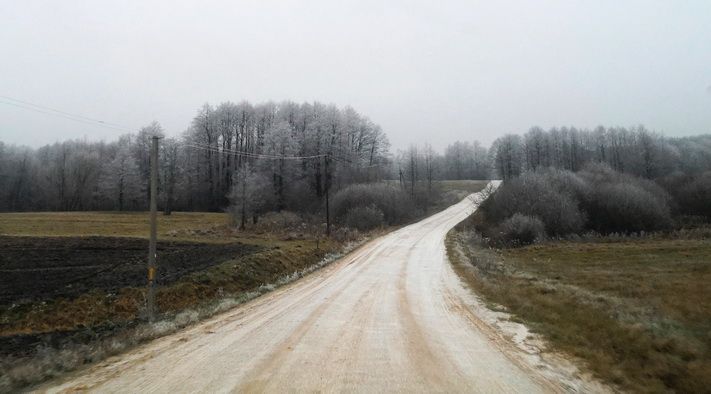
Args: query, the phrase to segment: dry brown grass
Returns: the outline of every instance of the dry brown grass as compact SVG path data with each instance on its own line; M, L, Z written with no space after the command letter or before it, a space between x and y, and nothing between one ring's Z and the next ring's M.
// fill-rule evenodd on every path
M106 327L106 321L101 322L104 326L98 329L80 333L66 341L60 346L44 345L30 356L0 357L0 392L15 391L75 369L87 363L100 361L110 356L127 350L134 346L155 338L172 333L189 325L222 312L306 275L338 259L342 253L352 250L359 242L351 243L339 253L326 254L314 264L304 264L305 256L290 256L289 263L281 259L281 263L286 264L291 272L276 276L274 281L264 283L247 291L229 293L221 288L216 289L204 283L197 284L195 280L182 282L178 285L161 289L158 294L158 303L169 313L164 313L159 316L160 320L153 323L148 323L134 320L127 324ZM75 303L68 303L63 306L80 315L93 319L92 315L83 314L82 309L100 309L95 315L111 315L102 300L90 294ZM130 289L126 294L122 294L122 299L131 301L129 305L124 305L127 309L128 317L134 316L139 306L133 302L142 300L143 294L141 289ZM265 259L280 259L280 251L269 257L261 256ZM201 300L205 294L214 294L213 298L208 298ZM229 289L240 288L236 285ZM118 309L116 301L113 306Z
M147 212L25 212L21 213L0 213L0 235L35 236L102 236L147 238L149 233L149 217ZM180 239L205 241L216 237L210 237L215 230L225 228L229 223L229 216L225 213L191 212L175 212L167 216L159 214L158 221L159 237L169 237L176 233L181 235Z
M230 217L223 213L177 213L167 216L159 215L159 240L206 242L238 242L261 246L258 251L186 275L171 284L159 287L156 297L159 316L171 329L154 329L153 325L144 326L141 322L145 301L145 288L128 287L113 291L92 290L79 296L53 299L0 308L0 339L2 346L14 346L3 350L0 360L0 391L20 387L72 369L86 362L95 361L238 304L317 269L358 234L341 234L340 229L333 230L339 237L325 238L313 228L273 229L260 227L260 231L239 231L229 225ZM49 213L0 213L0 234L16 236L56 236L69 237L100 236L145 238L148 233L147 213L55 212ZM14 338L43 338L47 335L61 339L63 344L59 347L49 343L42 345L40 350L13 345Z
M581 360L596 375L627 390L645 392L707 392L711 386L711 301L711 242L707 239L632 239L613 242L553 242L517 249L491 250L477 244L476 236L466 231L452 231L447 240L449 254L457 269L488 302L502 305L516 317L547 338L552 348L563 351ZM458 253L454 250L464 250L464 254Z
M462 191L472 193L478 192L482 190L489 182L488 180L443 180L435 182L441 187L444 192L455 190L456 191Z
M318 250L315 242L308 240L276 240L268 248L181 277L178 281L158 288L156 299L158 310L162 313L175 313L187 308L195 308L226 295L232 296L255 290L261 285L275 282L284 275L299 271L319 262L328 254L340 250L343 244L329 240L320 240ZM126 287L117 292L94 290L76 297L33 302L15 307L0 307L0 335L36 334L62 330L74 330L84 327L92 327L103 324L123 324L140 318L145 300L145 288Z

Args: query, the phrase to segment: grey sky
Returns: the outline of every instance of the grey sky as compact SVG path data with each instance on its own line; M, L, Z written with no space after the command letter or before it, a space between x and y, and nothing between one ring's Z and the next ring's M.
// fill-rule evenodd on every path
M383 126L396 148L429 140L438 149L455 140L479 140L487 144L505 132L524 132L531 126L645 125L668 135L711 133L711 1L381 1L197 1L193 2L57 1L0 0L0 94L136 128L157 119L171 135L184 131L201 103L226 101L312 100L351 106ZM68 138L111 139L122 132L78 123L0 104L0 141L37 146Z

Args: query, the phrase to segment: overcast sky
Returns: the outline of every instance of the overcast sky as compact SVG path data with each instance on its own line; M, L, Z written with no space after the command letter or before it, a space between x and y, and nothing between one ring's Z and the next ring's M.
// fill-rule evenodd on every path
M522 133L535 124L545 128L570 124L578 127L643 125L671 136L711 133L711 1L426 1L194 1L28 1L0 0L0 96L6 96L123 125L135 129L157 119L172 136L183 132L201 104L225 101L317 101L351 106L383 127L395 148L428 141L440 149L455 140L479 140L487 144L506 132ZM112 139L123 132L62 119L0 103L0 141L37 146L69 138Z

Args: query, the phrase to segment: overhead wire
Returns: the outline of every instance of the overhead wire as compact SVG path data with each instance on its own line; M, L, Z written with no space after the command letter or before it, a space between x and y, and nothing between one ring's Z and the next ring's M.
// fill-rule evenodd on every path
M117 124L86 116L72 113L46 106L29 102L4 95L0 95L0 104L8 105L48 115L60 117L65 119L87 124L129 132L135 131L127 127ZM306 155L279 155L248 152L230 149L221 149L217 147L194 142L192 143L185 143L184 146L222 154L229 154L256 159L283 160L305 160L329 157L337 161L353 164L353 161L333 155L326 154ZM368 168L381 166L384 164L375 164L360 168Z
M354 162L353 160L336 156L332 156L333 159L344 163L353 164ZM386 163L378 163L374 164L365 166L359 166L359 168L368 168L379 167L387 165Z
M257 159L264 159L279 160L283 159L290 160L298 160L313 159L325 157L329 157L334 160L337 161L350 164L355 164L352 160L333 155L325 154L298 156L291 156L271 155L240 151L228 149L223 149L205 144L193 143L185 143L184 146L211 152L224 154L231 153L240 156ZM377 163L371 165L363 166L359 166L359 168L363 169L386 166L386 163Z
M221 149L216 147L203 144L193 143L185 143L184 146L207 151L211 151L216 153L231 154L252 158L259 159L284 160L301 160L321 158L328 156L325 154L297 156L291 155L281 155L265 154L241 151L229 149Z
M307 159L323 157L329 156L327 154L307 155L298 156L292 155L283 155L267 154L250 152L240 151L232 149L227 149L225 148L221 149L217 147L205 144L193 143L189 144L194 145L201 147L219 151L241 155L257 156L265 158L281 159L285 158L298 159Z
M3 95L0 95L0 104L8 105L32 111L62 118L82 123L129 132L135 131L128 127L94 118L68 112L18 99Z
M272 155L262 154L226 149L221 149L217 147L204 144L192 143L187 143L183 146L219 153L230 153L241 156L250 158L279 160L283 159L290 160L298 160L313 159L325 157L329 157L336 161L351 164L355 163L351 160L333 155L325 154L298 156L290 156ZM360 166L360 168L367 168L380 167L386 165L386 164L380 163L364 166Z

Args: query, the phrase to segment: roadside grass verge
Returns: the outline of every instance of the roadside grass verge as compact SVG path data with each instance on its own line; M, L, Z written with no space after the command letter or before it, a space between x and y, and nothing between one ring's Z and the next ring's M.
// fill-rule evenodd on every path
M338 252L327 253L317 262L278 276L273 282L265 283L246 291L232 293L220 292L219 296L193 305L188 308L180 308L162 313L158 321L151 323L134 320L105 335L98 332L91 340L75 341L70 339L59 346L44 345L29 357L20 357L8 356L0 358L0 388L2 392L16 390L40 383L81 367L86 364L96 362L128 350L145 342L167 335L221 313L310 274L339 259L367 240L364 238L347 244ZM176 290L182 299L186 289L161 289L158 293L158 298Z
M256 250L191 273L187 273L158 287L156 297L156 304L159 311L165 313L174 313L187 308L193 308L227 294L238 294L253 290L261 285L274 282L282 275L299 271L317 263L331 253L335 253L343 247L341 243L330 241L321 241L318 250L314 244L301 241L281 241L277 245ZM107 272L109 277L93 285L89 283L81 292L71 296L59 296L0 305L0 345L4 337L25 334L33 335L60 331L70 331L104 325L120 326L141 318L145 301L144 275L134 276L133 285L117 288L101 287L109 284L111 272ZM32 281L25 280L26 285L32 286ZM75 283L74 288L80 285Z
M159 255L158 264L160 285L155 298L160 320L152 324L145 323L145 279L144 258L147 254L148 213L75 212L61 213L0 213L0 239L15 250L0 250L0 270L24 280L1 292L6 302L0 302L0 392L18 389L101 359L225 310L301 277L333 260L352 243L380 233L361 234L338 228L331 239L320 236L318 226L299 221L285 225L286 215L278 215L251 230L239 231L231 227L229 215L218 213L175 213L167 217L159 215Z
M226 250L230 253L241 244L249 247L239 256L180 270L179 275L157 288L156 303L160 314L156 323L144 323L145 290L143 275L129 284L117 288L110 280L95 280L79 288L73 287L71 296L49 296L40 290L33 297L22 289L6 296L20 295L7 303L0 302L0 392L20 389L60 375L88 363L95 362L224 311L319 269L366 240L392 230L387 227L361 234L346 228L335 228L330 239L319 235L324 231L317 217L304 219L292 213L285 212L264 216L258 225L243 231L236 230L230 223L230 215L218 213L174 213L169 216L159 216L159 252L162 244L166 253L180 253L178 247L214 255L210 250ZM91 268L101 265L91 261L107 257L103 252L118 253L109 245L115 240L117 251L129 244L139 256L131 256L138 261L145 251L136 249L137 240L144 242L148 232L148 215L144 212L127 213L101 212L48 212L44 213L0 213L0 236L24 238L21 243L32 245L25 248L47 275L71 261L72 270L80 269L78 257L55 245L67 243L63 249L84 248L81 263ZM6 254L0 256L0 269L20 271L33 269L23 262L23 253ZM487 182L477 182L472 191L481 190ZM455 187L450 187L453 193L469 193ZM159 273L166 259L159 256ZM40 277L38 284L48 286ZM118 259L130 257L119 253Z
M711 382L711 289L711 242L707 237L683 239L668 237L649 237L549 242L521 248L503 249L488 249L466 221L448 233L446 241L448 255L458 273L494 309L504 309L548 341L551 350L563 352L579 360L596 376L625 390L637 392L708 392Z

